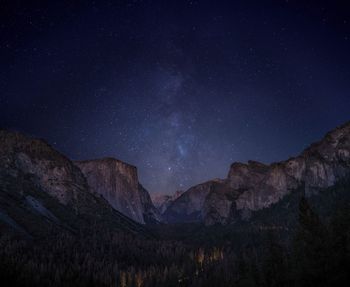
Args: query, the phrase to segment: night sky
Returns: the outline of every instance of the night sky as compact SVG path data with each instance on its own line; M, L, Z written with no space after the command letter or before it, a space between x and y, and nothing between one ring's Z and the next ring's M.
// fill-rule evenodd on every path
M272 1L254 1L56 1L39 5L14 1L0 1L0 126L21 131L33 136L44 138L57 149L73 159L88 159L112 156L137 166L141 182L151 192L170 193L216 177L226 177L230 164L235 161L257 160L267 163L284 159L297 154L309 144L321 138L325 132L350 119L350 5L335 1Z

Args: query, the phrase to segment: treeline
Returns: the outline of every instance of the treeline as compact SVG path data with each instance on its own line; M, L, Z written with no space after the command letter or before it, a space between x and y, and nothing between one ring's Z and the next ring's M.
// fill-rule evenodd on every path
M257 253L250 250L249 254L242 254L239 275L239 280L234 286L343 286L347 286L350 279L350 209L349 204L344 204L342 208L338 209L332 217L325 220L321 221L319 216L312 210L307 200L303 196L299 203L298 225L288 246L280 244L273 233L270 233L261 256L256 256Z
M200 277L209 268L215 265L224 258L224 250L216 247L204 249L186 245L176 241L166 241L139 237L120 232L111 232L107 229L102 230L97 225L85 230L81 230L79 235L73 235L69 233L53 231L49 237L38 240L25 240L7 233L0 236L0 281L8 286L187 286L189 282L193 281L193 276Z
M97 225L81 231L74 236L68 232L53 232L45 238L27 240L5 233L0 236L0 281L2 286L120 286L124 287L211 286L219 287L230 286L342 286L344 282L349 282L350 258L350 209L347 203L330 218L323 220L313 211L306 199L302 198L299 203L298 226L291 236L289 244L281 241L278 234L268 230L265 241L258 245L235 246L235 238L231 238L219 246L208 246L204 247L173 240L150 239L119 232L112 232Z

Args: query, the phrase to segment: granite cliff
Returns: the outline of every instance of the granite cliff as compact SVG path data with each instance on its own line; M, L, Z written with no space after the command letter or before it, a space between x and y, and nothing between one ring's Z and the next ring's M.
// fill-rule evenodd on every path
M171 203L175 200L180 196L181 196L184 191L176 191L175 193L171 195L167 194L153 194L151 198L154 205L157 209L160 214L163 214L167 208L171 205Z
M77 167L67 158L55 150L43 140L35 139L27 137L17 132L11 132L4 130L0 130L0 164L1 174L4 178L5 174L10 177L17 178L23 175L34 183L51 196L56 198L62 205L70 205L78 211L81 205L87 198L91 198L90 194L86 192L88 187L85 177Z
M269 164L265 164L253 161L246 163L233 163L230 168L227 179L210 181L191 188L171 204L164 213L164 217L170 222L205 222L206 224L229 223L239 218L248 218L252 212L266 208L279 201L285 196L298 188L302 187L307 196L317 193L321 190L332 186L339 180L350 174L350 121L326 134L322 140L313 144L302 152L299 156L291 158L285 161Z
M133 232L141 232L143 227L117 211L102 197L91 190L85 177L79 168L69 159L55 150L43 140L34 139L17 132L12 132L5 130L0 130L0 229L12 229L30 237L37 236L63 229L75 232L92 224L112 229L121 229Z
M87 216L91 218L103 218L108 213L109 218L117 218L120 222L131 219L139 223L158 222L163 219L169 222L203 222L209 225L218 223L227 224L236 220L249 218L252 213L269 207L297 189L302 188L307 197L335 184L350 174L350 121L330 132L320 141L311 145L298 156L277 163L265 164L254 161L243 163L232 163L227 178L211 180L193 187L185 192L155 200L157 209L153 204L147 190L139 183L136 167L112 158L73 162L42 140L30 138L19 133L0 130L0 223L14 226L24 229L12 215L11 206L17 210L17 214L21 213L20 220L35 214L54 224L60 223L64 225L67 221L54 212L63 208L73 216Z
M137 168L114 158L103 158L94 160L80 161L74 162L81 170L87 179L89 185L94 192L103 196L108 201L111 206L125 215L140 223L144 223L148 221L158 221L158 213L152 202L148 193L138 181Z

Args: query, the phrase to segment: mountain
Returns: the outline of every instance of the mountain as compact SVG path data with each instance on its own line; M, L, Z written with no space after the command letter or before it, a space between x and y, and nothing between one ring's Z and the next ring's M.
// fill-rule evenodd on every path
M226 189L230 189L227 185L225 180L215 179L192 187L184 193L171 203L163 214L166 221L171 223L190 222L198 222L202 221L205 216L207 209L209 213L210 206L209 205L213 197L220 197L226 194ZM228 216L227 212L230 212L230 206L228 209L222 206L221 201L218 201L217 210L223 212L223 216ZM226 206L226 200L225 203Z
M155 207L156 207L160 214L163 214L170 204L180 196L181 196L184 191L176 191L175 193L171 195L165 194L153 194L152 197L152 201Z
M28 137L20 133L0 130L0 229L11 229L30 237L34 237L49 233L53 230L67 230L71 232L75 232L92 224L103 226L104 225L111 229L122 229L134 233L145 232L143 227L116 210L102 197L92 191L83 173L73 162L50 146L45 141Z
M349 255L346 251L350 241L350 224L349 123L331 132L321 141L311 146L299 156L283 162L267 165L251 161L246 164L233 164L226 179L216 179L194 186L185 192L166 199L171 203L163 215L170 222L193 222L189 224L155 224L144 226L117 211L106 199L107 191L122 192L131 187L131 193L123 201L147 222L154 220L154 207L147 192L137 180L137 170L133 167L114 159L104 159L75 163L56 151L44 141L30 138L21 134L0 130L0 281L5 286L234 286L319 286L321 281L329 280L322 286L338 286L348 277ZM91 182L97 185L105 183L104 194L98 193ZM78 165L85 165L83 173ZM120 189L109 189L114 184ZM136 199L128 201L129 196Z
M152 202L147 190L138 182L137 168L114 158L104 158L102 159L79 161L75 162L87 179L89 185L94 192L103 196L113 208L119 211L125 215L138 222L143 224L151 221L159 221L158 213Z
M227 178L222 180L213 180L190 188L171 204L163 214L168 222L204 222L208 225L219 223L227 224L239 218L244 219L249 218L253 212L269 207L302 186L306 196L312 195L333 185L350 174L350 121L326 134L322 140L313 144L302 152L299 156L268 165L254 161L248 161L248 163L232 163Z

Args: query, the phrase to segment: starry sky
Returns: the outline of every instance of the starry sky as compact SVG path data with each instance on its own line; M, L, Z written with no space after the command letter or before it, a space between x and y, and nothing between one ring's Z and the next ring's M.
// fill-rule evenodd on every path
M0 1L0 126L21 131L36 137L44 138L54 147L73 159L88 159L112 156L137 166L141 183L152 193L171 193L216 177L226 177L230 164L235 161L257 160L267 163L284 159L297 154L309 144L321 138L325 132L350 119L350 4L338 1L134 1L45 1L40 4L29 1Z

